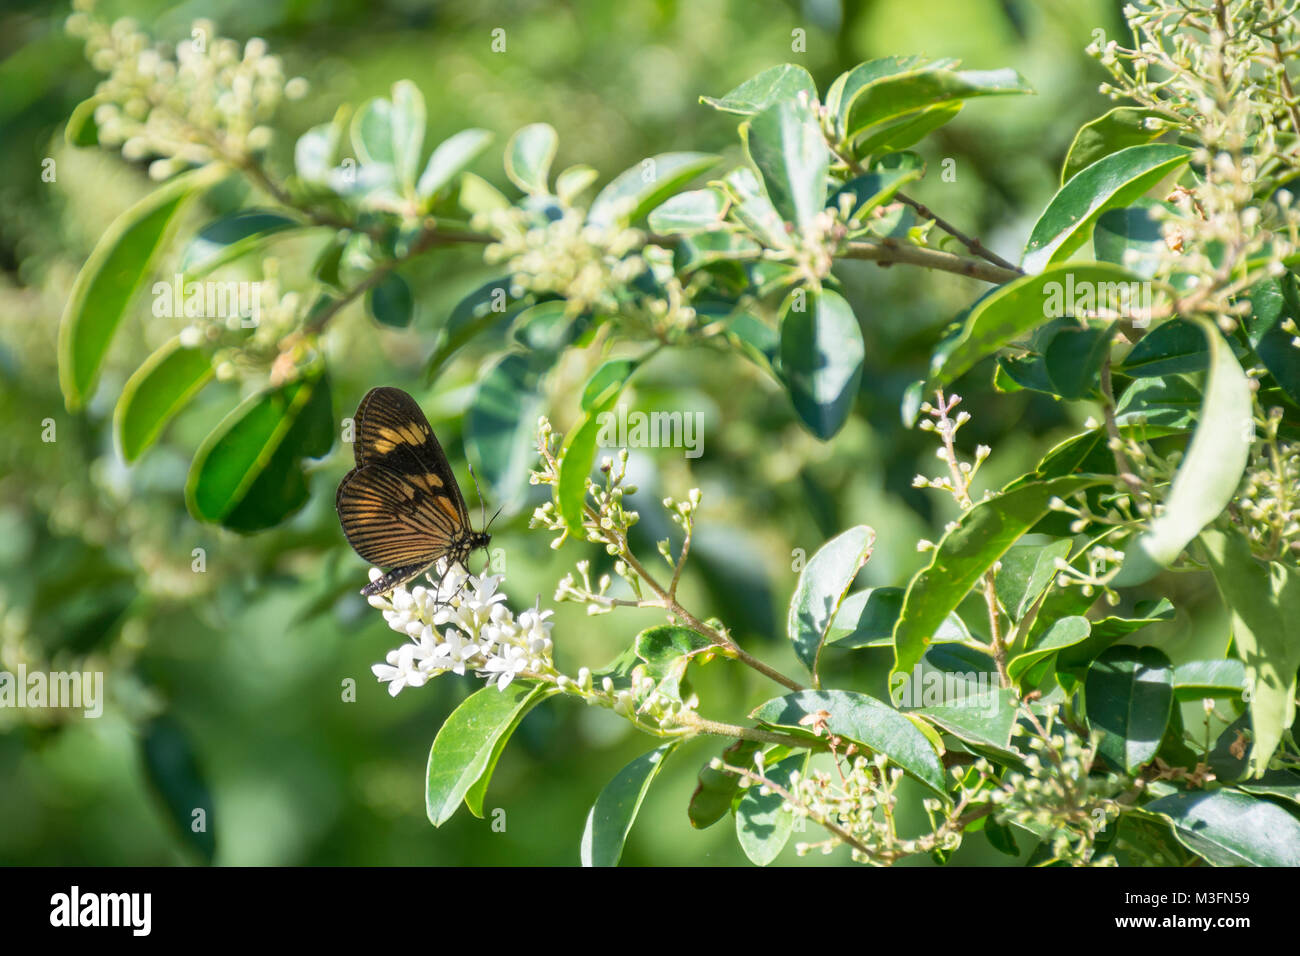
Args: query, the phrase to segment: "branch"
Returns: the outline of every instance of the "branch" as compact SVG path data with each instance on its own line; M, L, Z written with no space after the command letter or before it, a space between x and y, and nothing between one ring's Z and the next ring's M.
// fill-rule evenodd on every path
M876 241L851 242L841 254L842 258L874 261L884 266L897 263L919 266L957 274L1000 285L1005 284L1021 277L1023 273L1013 267L1007 268L984 260L916 246L890 238Z

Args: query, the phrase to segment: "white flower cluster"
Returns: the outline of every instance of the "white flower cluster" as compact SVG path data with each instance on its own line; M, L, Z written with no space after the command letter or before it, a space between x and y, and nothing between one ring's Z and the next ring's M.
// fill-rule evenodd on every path
M505 604L506 597L496 591L504 578L500 575L470 576L462 567L454 565L444 571L434 588L400 586L385 596L370 596L369 603L382 611L389 627L409 637L409 641L388 653L385 663L373 665L372 671L381 682L388 682L390 695L396 696L405 686L421 686L431 678L449 671L460 675L472 670L503 691L517 675L557 678L552 656L551 623L546 620L553 612L530 608L516 617ZM371 581L382 575L377 569L370 570Z

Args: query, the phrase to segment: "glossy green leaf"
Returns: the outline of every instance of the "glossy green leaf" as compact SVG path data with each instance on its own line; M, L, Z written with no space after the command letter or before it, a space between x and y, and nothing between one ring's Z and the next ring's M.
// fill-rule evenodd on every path
M963 107L963 102L957 101L937 105L872 128L854 142L852 148L854 155L858 157L885 155L907 149L935 130L945 125L956 117Z
M435 195L448 184L486 148L493 136L490 131L473 128L456 133L438 145L432 153L417 183L416 192L419 197L427 199Z
M179 213L190 195L213 184L221 171L207 168L175 178L118 216L103 235L75 279L59 329L58 349L59 381L68 410L78 410L91 396L100 366L120 322L154 264Z
M1023 78L1013 70L1007 69L984 71L955 71L944 69L923 69L875 79L845 97L841 110L844 115L844 131L849 140L859 137L867 130L896 120L910 113L977 96L1030 93L1031 89Z
M586 481L591 473L599 436L604 427L602 416L614 407L625 384L637 366L627 360L615 359L606 362L594 373L584 389L583 398L584 417L579 425L570 431L563 450L557 494L560 512L572 534L580 539L586 494Z
M1160 378L1142 378L1125 391L1116 407L1116 421L1119 426L1149 426L1166 430L1187 431L1195 426L1204 397L1200 389L1186 379L1176 376L1168 376Z
M1121 301L1141 280L1132 273L1112 264L1071 264L1052 265L1038 274L1023 277L1000 287L982 298L966 315L960 333L935 349L927 392L953 381L982 359L1054 319L1092 308L1098 300Z
M1051 623L1031 647L1014 657L1008 664L1008 675L1016 682L1036 665L1055 654L1063 648L1075 645L1085 640L1090 635L1091 627L1087 619L1078 615L1059 618Z
M600 173L590 166L580 164L566 168L557 175L555 186L556 195L562 204L569 205L577 205L581 195L599 179Z
M874 587L848 595L841 604L827 633L826 645L848 649L885 646L892 646L894 627L902 609L905 591L898 587ZM933 636L933 643L960 642L972 640L971 634L962 620L956 613L951 613Z
M558 147L558 138L556 132L549 124L537 123L523 127L515 133L507 144L505 154L505 167L507 175L518 188L529 194L545 194L547 190L550 168Z
M190 737L182 725L169 715L163 714L148 721L140 729L140 744L142 760L148 782L161 800L169 819L182 839L205 863L212 864L216 849L216 821L212 793Z
M425 373L426 384L431 383L451 356L476 336L509 316L512 310L521 300L515 293L522 293L509 276L488 281L470 293L457 304L440 330L436 346L426 364Z
M1146 119L1158 115L1140 107L1118 107L1081 126L1068 151L1062 168L1061 185L1065 184L1079 172L1103 158L1125 148L1149 143L1160 135L1163 130L1147 128Z
M94 118L94 113L102 101L99 97L91 97L78 104L71 113L65 128L65 140L69 145L81 148L99 145L98 125Z
M335 427L327 377L316 372L286 385L256 393L233 410L202 443L193 460L186 486L187 505L196 518L242 532L252 532L275 526L306 503L309 493L301 462L305 458L319 458L328 453L333 444Z
M1267 370L1272 374L1278 385L1292 402L1300 405L1300 349L1292 344L1295 336L1284 328L1288 320L1300 322L1300 290L1294 273L1287 273L1279 278L1266 280L1256 285L1250 292L1251 312L1244 324L1252 346Z
M663 745L635 759L621 770L601 792L589 813L581 842L580 857L583 866L616 866L621 858L624 844L650 786L662 768L665 759L677 745L675 741Z
M183 347L178 337L170 340L150 356L128 380L116 405L114 416L114 430L120 452L127 462L133 462L152 444L172 417L193 398L213 376L212 355L207 349Z
M1026 245L1022 265L1027 272L1039 273L1051 264L1063 261L1090 238L1096 219L1108 209L1130 205L1188 159L1191 151L1186 147L1167 144L1148 144L1129 147L1101 158L1069 180L1052 199L1034 227Z
M1153 758L1159 749L1169 721L1174 697L1172 664L1163 653L1152 647L1117 646L1109 649L1099 656L1089 668L1085 684L1087 718L1091 729L1103 732L1098 748L1099 755L1117 770L1133 773Z
M874 209L890 201L898 190L908 183L921 178L922 168L910 165L892 167L879 167L871 172L851 179L834 194L827 205L836 209L844 195L851 196L849 206L851 217L861 219Z
M1103 320L1091 322L1084 328L1062 328L1053 336L1044 353L1045 370L1053 388L1053 393L1070 400L1080 400L1098 393L1100 369L1109 353L1112 341L1120 328L1117 322Z
M506 512L512 513L521 507L527 493L529 474L537 459L536 440L537 423L543 407L538 370L524 355L511 353L503 356L480 377L474 396L465 416L465 444L488 493Z
M827 111L835 118L837 131L843 136L848 108L861 90L869 84L883 78L924 69L942 69L956 64L955 59L926 63L925 57L916 55L878 57L859 64L837 77L828 88L824 101Z
M267 210L250 209L237 212L205 225L188 244L181 258L181 269L187 278L198 278L258 247L269 236L301 225L298 221L283 214Z
M741 84L720 98L700 97L701 102L722 111L743 115L753 115L781 101L797 98L801 92L806 94L810 100L816 97L816 86L810 74L803 67L791 64L784 64L767 69Z
M475 817L482 819L484 815L484 802L487 790L496 767L511 737L527 715L537 704L554 695L555 691L539 686L533 692L517 712L513 719L497 737L486 765L482 773L466 792L464 799L466 807ZM485 690L497 690L490 687Z
M716 189L701 189L683 192L671 197L648 213L648 226L657 233L669 233L688 234L715 229L721 226L726 203L722 193Z
M863 371L865 346L858 320L843 297L829 289L800 289L788 296L782 310L780 346L781 373L799 418L810 431L823 441L829 440L842 428L853 408Z
M767 195L782 218L802 229L809 229L825 205L827 178L830 156L820 125L809 107L788 100L774 104L755 116L748 126L746 145L751 159L762 178Z
M995 576L995 589L998 599L1013 621L1020 621L1057 575L1056 560L1068 558L1071 548L1071 540L1061 538L1046 545L1018 545L1011 548L1001 557L1001 565Z
M1212 324L1205 323L1204 330L1209 347L1209 367L1199 421L1164 503L1164 510L1151 521L1149 528L1127 546L1124 562L1112 584L1121 588L1146 582L1177 557L1198 532L1216 518L1229 503L1244 472L1254 434L1250 384L1224 338Z
M459 704L446 719L437 733L429 754L426 777L426 809L429 820L438 827L451 818L477 782L490 774L509 736L529 710L552 692L536 685L520 681L511 683L503 691L494 686L478 690ZM474 797L480 811L486 782Z
M1028 483L980 502L964 514L939 542L929 565L916 574L909 583L902 612L894 629L895 664L890 675L909 672L921 659L948 615L954 611L981 577L1024 534L1049 512L1049 503L1053 497L1065 497L1105 480L1096 477L1078 476Z
M1133 378L1145 378L1201 371L1207 369L1209 353L1205 333L1196 323L1175 319L1163 323L1149 332L1135 344L1118 368L1123 374Z
M414 313L414 301L412 292L407 282L397 272L389 272L383 279L366 293L365 302L368 313L380 324L392 327L403 328L411 324Z
M656 155L625 171L605 186L596 196L588 212L588 221L596 225L604 226L637 222L686 183L717 163L717 155L689 152L676 152Z
M1275 561L1266 565L1253 558L1249 545L1238 532L1226 533L1217 529L1206 529L1199 535L1211 570L1230 613L1234 646L1245 662L1246 686L1250 692L1249 709L1254 738L1249 765L1251 776L1261 776L1284 734L1296 720L1297 671L1300 667L1300 641L1295 640L1296 622L1300 620L1300 574L1287 565Z
M759 866L766 866L777 858L786 845L794 828L794 814L786 809L784 798L773 790L763 795L761 786L755 785L747 788L736 809L736 825L737 841L751 862ZM787 757L773 765L765 768L762 775L789 792L794 774L802 774L806 771L809 755L807 750Z
M788 634L797 655L813 675L814 685L818 683L818 668L821 652L838 610L854 580L871 555L875 540L875 530L860 524L843 532L822 546L801 571L789 608L787 623Z
M741 789L739 776L723 770L714 770L707 762L699 772L697 786L688 805L688 816L692 826L700 830L711 826L732 810ZM753 755L764 746L756 741L742 740L735 741L722 751L721 760L730 766L747 767L752 763Z
M1018 716L1016 695L1014 689L998 687L996 674L990 674L988 682L982 685L970 683L964 687L958 682L956 695L951 694L952 682L945 680L942 671L929 670L924 672L914 671L909 677L913 685L904 693L901 674L895 677L891 693L909 715L923 718L941 729L968 743L1005 750L1009 748L1011 735ZM934 694L939 700L929 704L933 687L940 688Z
M1162 223L1152 213L1153 206L1164 205L1173 211L1173 206L1142 196L1132 206L1110 209L1099 216L1094 227L1093 244L1095 257L1099 260L1124 266L1145 279L1150 279L1158 269L1167 250Z
M1174 670L1173 681L1176 695L1179 700L1191 700L1215 697L1240 695L1247 684L1245 665L1240 660L1223 659L1219 660L1194 660L1177 665Z
M822 711L826 712L825 722L830 731L874 752L885 754L896 765L946 799L943 768L927 737L902 714L889 705L864 694L840 690L828 691L806 690L770 700L754 710L750 716L769 726L810 736L810 721Z
M731 212L736 219L765 243L777 248L790 246L791 239L785 228L785 223L752 169L741 167L726 175L725 182L736 199Z
M1300 867L1300 821L1280 807L1265 800L1258 800L1230 788L1211 791L1183 792L1163 797L1144 806L1144 812L1169 818L1178 839L1185 847L1215 866L1251 866Z

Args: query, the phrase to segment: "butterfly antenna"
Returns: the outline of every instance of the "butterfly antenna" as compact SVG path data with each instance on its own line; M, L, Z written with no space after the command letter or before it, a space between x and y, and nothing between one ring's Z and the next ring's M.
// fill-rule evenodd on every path
M486 519L485 502L475 473L472 464L467 461L468 469L475 486L477 496L479 496L481 512L481 521L486 525Z
M504 506L502 504L497 510L494 514L492 518L487 522L486 531L496 519L502 511Z

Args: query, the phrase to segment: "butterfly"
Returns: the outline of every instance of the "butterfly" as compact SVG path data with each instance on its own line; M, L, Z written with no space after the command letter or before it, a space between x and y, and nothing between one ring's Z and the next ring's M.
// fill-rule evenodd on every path
M346 538L362 559L388 571L360 591L365 596L385 593L421 575L440 559L463 565L473 550L489 545L490 534L471 528L466 505L449 463L422 410L410 395L395 387L376 387L366 394L356 411L354 450L356 467L339 482L335 506Z

